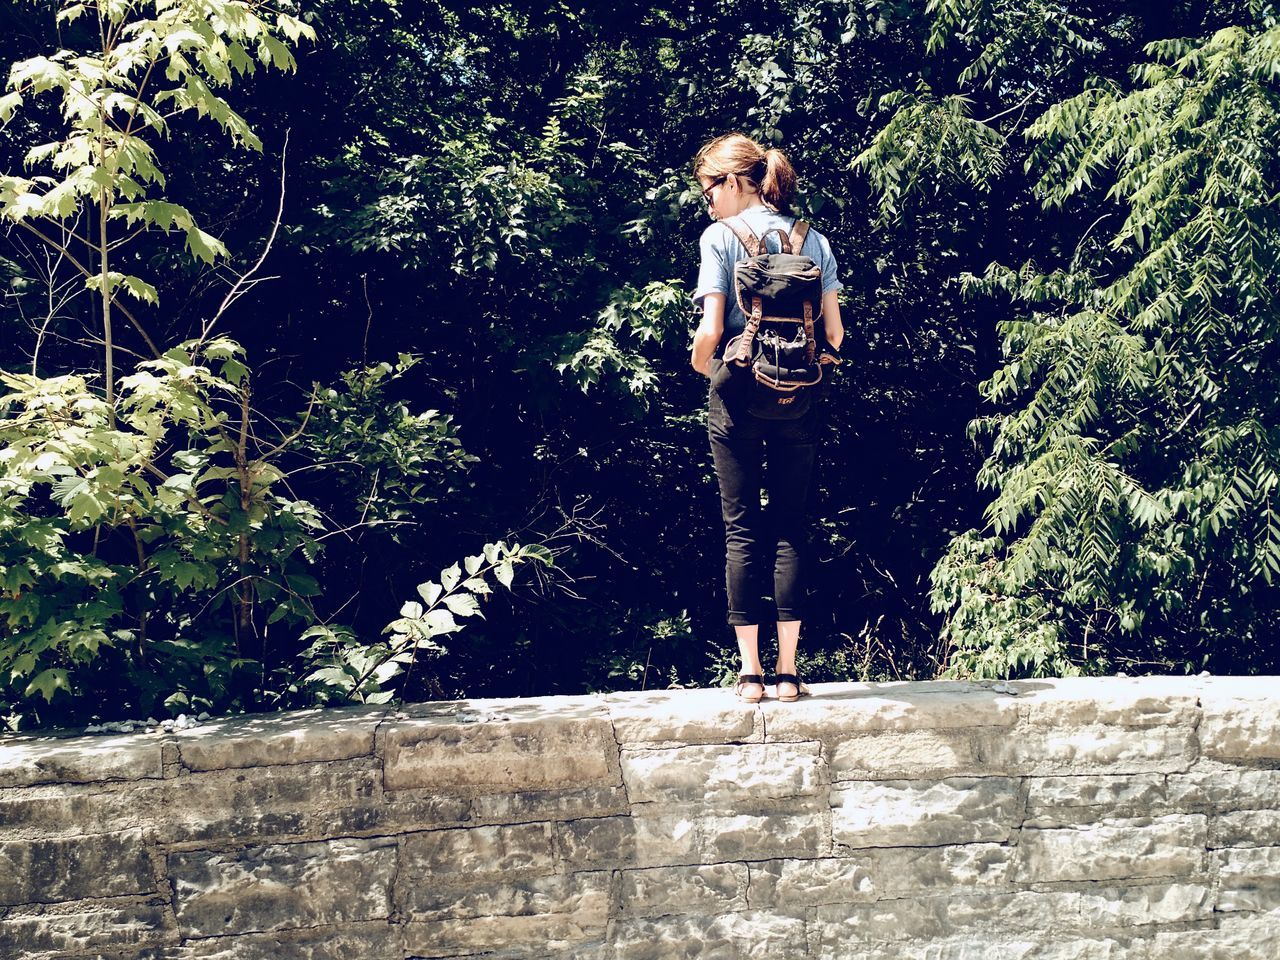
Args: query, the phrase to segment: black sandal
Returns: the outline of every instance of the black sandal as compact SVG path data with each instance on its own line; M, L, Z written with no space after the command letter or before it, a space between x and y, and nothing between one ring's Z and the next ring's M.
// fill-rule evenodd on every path
M734 688L735 696L746 703L757 704L763 699L765 681L763 675L751 674L739 674ZM759 685L760 689L759 695L752 697L743 695L743 688L752 684Z
M793 702L798 699L809 694L808 690L803 686L797 674L787 673L780 673L775 675L774 681L775 685L775 691L777 699L782 702ZM777 692L779 686L784 683L795 685L796 691L796 695L784 696Z

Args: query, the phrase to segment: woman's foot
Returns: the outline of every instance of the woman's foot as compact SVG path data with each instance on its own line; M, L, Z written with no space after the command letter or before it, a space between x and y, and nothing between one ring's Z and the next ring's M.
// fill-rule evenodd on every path
M784 702L792 702L805 695L810 691L802 684L798 677L794 664L785 669L781 666L775 667L775 695L778 700Z
M739 673L734 690L737 697L744 702L755 704L762 700L765 692L764 679L763 674Z

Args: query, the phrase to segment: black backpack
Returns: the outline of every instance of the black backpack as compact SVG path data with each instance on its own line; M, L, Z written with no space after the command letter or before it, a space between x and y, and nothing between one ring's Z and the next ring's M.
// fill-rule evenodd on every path
M795 419L805 414L812 404L815 389L822 380L824 363L839 364L839 356L825 341L823 330L815 326L821 318L822 284L820 267L813 259L800 253L810 225L797 219L789 234L776 228L759 237L737 216L722 221L735 235L749 254L734 265L734 287L738 305L747 318L745 331L728 342L723 355L728 369L739 368L729 379L745 378L745 367L752 371L751 383L743 384L747 410L753 415L770 419ZM770 253L764 240L773 232L780 236L781 253Z

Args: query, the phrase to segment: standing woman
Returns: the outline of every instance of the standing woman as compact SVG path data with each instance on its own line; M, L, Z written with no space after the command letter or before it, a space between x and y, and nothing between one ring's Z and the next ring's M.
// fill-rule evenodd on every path
M758 649L759 625L771 617L777 622L778 650L774 678L778 700L791 701L808 692L796 674L795 658L807 589L808 505L821 423L820 403L814 402L798 420L760 419L745 410L741 378L751 373L727 368L723 359L724 344L745 329L747 321L734 296L734 264L750 255L729 226L715 222L702 233L700 270L693 300L703 311L693 342L691 366L710 379L708 429L721 500L726 537L727 622L734 627L742 664L735 691L742 700L757 702L764 696L764 673ZM737 217L759 237L776 228L788 235L795 219L786 214L797 177L784 152L763 146L739 132L708 141L694 158L694 171L714 221ZM836 292L843 286L836 276L836 261L824 236L811 228L797 253L809 256L821 268L823 333L826 343L838 350L844 334ZM773 604L765 608L765 583L771 567ZM768 511L761 507L761 487L768 489Z

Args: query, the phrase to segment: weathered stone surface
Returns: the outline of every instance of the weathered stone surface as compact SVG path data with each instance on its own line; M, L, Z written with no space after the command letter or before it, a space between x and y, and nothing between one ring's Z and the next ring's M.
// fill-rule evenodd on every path
M611 694L604 698L617 741L622 745L643 744L743 743L761 739L763 728L757 708L736 699L728 689L705 689L701 690L660 690Z
M375 921L299 930L188 941L166 954L166 960L402 960L406 956L401 928L382 921Z
M1224 696L1206 693L1203 700L1203 717L1200 728L1203 755L1213 758L1252 759L1280 759L1280 716L1274 694L1267 698Z
M64 738L45 736L0 738L0 788L26 786L44 783L84 783L113 780L132 780L163 777L162 740L154 735L131 734L117 736Z
M534 956L551 956L563 951L569 956L576 955L571 946L577 942L597 940L605 934L605 918L593 914L585 916L569 913L531 916L498 916L430 922L412 922L403 926L407 955L416 958L454 957L468 954Z
M980 937L986 930L998 936L1051 931L1057 940L1073 935L1103 937L1160 923L1192 922L1209 916L1211 909L1210 891L1204 886L1175 884L1143 887L1098 887L1083 891L1040 892L1030 891L984 895L956 894L948 896L894 899L862 904L821 905L813 908L815 936L821 952L848 941L881 943L948 938L960 934Z
M1150 960L1145 942L1110 939L1054 939L1048 932L1041 938L1031 936L1015 939L999 938L985 935L979 938L936 939L917 943L895 943L887 945L858 945L857 960ZM817 942L811 949L810 956L824 960L849 960L849 944L835 939ZM814 931L818 938L828 933L824 927Z
M445 957L468 960L613 960L639 956L807 956L863 960L1278 960L1280 950L1280 758L1272 752L1280 680L1171 679L1131 681L1021 681L1011 697L981 683L815 685L815 696L795 704L740 705L724 690L410 705L382 720L383 709L221 721L174 737L0 739L0 828L0 938L0 955L30 960L317 960Z
M1185 774L1172 774L1167 777L1167 802L1173 808L1186 811L1227 812L1280 806L1280 770L1242 768L1231 764L1203 760Z
M819 810L820 800L784 809L756 813L722 814L696 807L656 808L646 805L632 816L566 822L557 830L557 846L561 860L572 869L615 867L644 867L766 859L784 856L820 856L830 852L830 840L825 819Z
M756 960L760 957L783 957L803 955L806 939L805 922L802 918L756 911L705 917L668 917L621 920L614 925L613 932L617 960L669 960L674 957L697 957L709 960Z
M1094 822L1105 818L1150 816L1162 813L1168 808L1166 778L1164 774L1133 774L1120 776L1093 775L1033 778L1029 782L1025 826L1046 827ZM1174 804L1173 809L1184 809Z
M1151 941L1150 960L1276 960L1280 955L1280 918L1275 914L1256 916L1223 916L1218 928L1157 933Z
M1129 729L1147 727L1195 726L1199 719L1199 687L1183 677L1149 677L1137 678L1080 677L1021 683L1018 700L1029 725L1054 729L1074 727L1115 726Z
M596 917L601 925L608 917L610 874L606 872L585 872L532 877L504 882L488 880L467 884L437 884L435 871L418 876L401 877L396 888L396 904L399 912L411 920L471 919L498 916L537 916L551 914L576 914L579 918Z
M833 842L841 846L856 847L939 845L1008 839L1019 818L1017 781L1002 777L958 778L936 781L845 782L831 788Z
M700 913L713 915L726 912L744 911L748 908L747 891L749 882L748 865L744 863L722 863L707 865L665 867L622 871L620 877L620 911L623 916L637 916Z
M1057 776L1067 774L1103 773L1118 774L1182 772L1190 768L1198 756L1198 740L1193 726L1147 727L1128 728L1101 724L1059 727L1027 724L1004 737L983 738L980 742L982 758L989 770L1016 775Z
M0 791L0 836L7 840L25 838L42 839L54 837L117 832L140 827L151 819L157 790L162 781L144 780L136 782L46 785Z
M1068 881L1102 881L1131 878L1190 878L1201 874L1205 868L1207 823L1203 815L1169 816L1154 819L1110 820L1090 825L1049 829L1023 828L1019 837L1015 879L1025 883Z
M982 776L992 772L983 759L980 744L983 735L1004 736L1003 728L961 728L896 730L850 734L836 741L832 749L831 776L834 781L869 779L909 779L927 771L931 777Z
M82 902L11 911L0 921L0 956L18 958L152 945L176 939L176 934L166 905L159 901L115 900L114 901Z
M836 742L850 735L873 732L983 727L1009 727L1017 721L1019 714L1016 700L978 685L960 681L938 681L927 684L911 683L866 683L812 684L813 696L791 703L766 702L762 705L767 741L822 740Z
M324 842L274 845L246 848L230 853L175 853L168 856L168 869L173 882L179 929L185 939L245 932L261 932L383 918L390 916L390 888L396 865L396 842L388 839L340 840Z
M751 799L781 799L815 795L829 782L819 743L814 742L780 744L696 745L667 749L625 749L621 756L622 773L628 797L632 804L655 802L699 802L732 809Z
M902 847L857 850L848 856L814 860L776 860L750 864L750 904L751 908L774 907L792 908L841 903L855 903L956 890L964 892L977 888L999 889L1007 886L1015 848L991 843L979 843L942 847Z
M625 789L620 785L611 785L575 789L488 794L476 796L470 801L469 820L476 824L566 820L584 818L594 818L626 814L629 810ZM438 801L446 798L432 797Z
M1220 911L1280 911L1280 847L1263 847L1259 848L1222 850L1217 853L1219 881L1219 891L1216 909Z
M1209 844L1210 848L1235 847L1257 847L1280 846L1280 810L1249 810L1212 816L1209 820Z
M250 715L214 720L175 735L183 767L196 771L342 760L373 755L374 737L379 723L388 712L385 707L359 707L302 711L272 715Z
M539 823L507 826L490 826L432 831L406 836L403 840L400 880L402 884L426 883L441 884L471 884L489 881L509 881L547 875L555 871L550 824Z
M617 762L618 749L607 714L600 705L588 711L579 710L566 717L545 706L546 717L531 711L527 720L512 711L514 719L502 719L506 715L478 709L476 722L444 722L437 718L389 720L385 736L385 787L390 790L425 788L447 792L481 792L563 789L620 783Z
M189 843L229 837L246 844L298 837L310 839L366 833L387 833L458 824L469 816L466 798L439 796L389 799L383 795L380 764L372 757L353 760L247 769L225 769L167 780L157 788L159 813L154 817L156 837L164 843Z
M154 884L142 842L142 832L136 831L46 840L19 840L0 842L0 906L132 895L152 892Z

